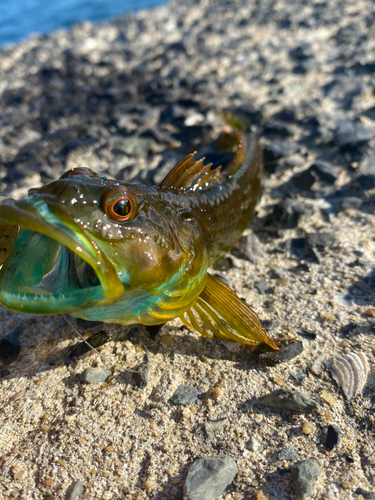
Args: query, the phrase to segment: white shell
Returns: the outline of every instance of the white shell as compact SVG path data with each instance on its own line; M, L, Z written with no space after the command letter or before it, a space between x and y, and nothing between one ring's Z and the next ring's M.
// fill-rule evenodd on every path
M358 396L361 392L366 382L369 371L369 367L367 359L363 352L353 353L354 352L331 359L330 368L333 378L342 389L347 399L350 400Z

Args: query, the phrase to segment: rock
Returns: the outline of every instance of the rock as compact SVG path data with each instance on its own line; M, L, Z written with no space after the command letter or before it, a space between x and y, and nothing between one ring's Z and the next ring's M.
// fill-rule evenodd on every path
M330 424L327 430L326 443L325 445L327 449L331 450L338 444L339 440L340 432L341 432L339 427L335 424Z
M339 176L334 166L328 162L317 160L310 168L311 172L313 172L318 178L320 180L330 185L335 183Z
M290 461L293 460L297 460L300 458L298 453L296 449L293 447L284 447L278 454L278 460L282 460L280 461L286 460Z
M352 338L357 336L361 334L370 335L375 335L375 322L363 322L357 323L351 322L343 327L340 331L341 335L347 338Z
M0 359L4 364L9 364L15 361L19 357L21 350L21 345L17 334L21 333L25 328L21 326L16 328L10 333L4 337L0 341Z
M224 428L227 424L228 417L229 415L229 411L224 411L215 418L213 419L209 419L205 424L205 428L207 435L211 435L219 431Z
M66 492L65 499L68 500L78 500L80 496L84 493L85 490L83 484L80 480L75 480L68 488Z
M149 381L150 363L151 362L147 361L138 366L133 374L133 377L137 385L141 388L145 388L148 384Z
M237 465L230 456L220 455L197 460L190 465L183 489L183 500L213 500L224 492L226 488L234 479L238 471Z
M261 259L265 256L265 252L258 239L254 234L250 234L242 237L235 247L233 248L231 253L236 257L241 259L248 260L255 264Z
M171 402L177 405L192 405L198 398L200 394L197 388L186 384L181 384L175 391L172 395L170 399Z
M92 348L97 348L103 345L111 340L111 335L106 331L102 330L89 337L85 342L81 342L77 344L69 354L69 358L72 359L75 357L81 356L87 352L92 351Z
M307 498L314 495L314 485L317 479L321 473L321 469L318 463L315 459L308 459L297 462L292 465L291 469L292 475L292 479L297 500L307 500Z
M288 197L283 200L274 206L272 213L268 216L265 222L268 223L280 222L284 228L293 228L297 227L300 221L304 217L309 217L317 211L316 208L301 201L293 198Z
M333 233L325 232L321 232L319 233L308 233L306 234L306 238L307 244L311 247L318 247L319 249L320 250L326 248L324 247L332 246L335 242L336 239L334 234Z
M153 147L154 143L153 139L149 138L139 137L134 136L134 137L121 138L117 138L112 142L113 146L122 153L132 156L138 156L147 152Z
M363 125L349 121L342 120L338 124L336 133L335 138L335 143L340 146L352 145L363 141L367 141L373 138L372 132L363 126Z
M322 261L322 257L318 249L313 247L309 246L307 239L303 238L294 238L289 241L291 252L295 254L299 259L308 261L312 263L320 264Z
M311 189L316 180L316 178L309 168L308 170L303 171L296 174L291 178L291 182L295 185L294 186L302 190L307 191Z
M289 361L299 355L303 352L303 345L301 341L295 341L283 347L280 352L273 351L258 355L260 359L267 362L267 364L273 365Z
M351 209L357 209L361 207L362 203L362 199L358 197L353 196L349 196L345 198L344 198L341 203L341 208L342 210Z
M255 287L261 295L265 295L268 292L269 288L269 287L266 281L264 280L259 280L254 283L254 285Z
M263 447L256 439L254 436L251 436L250 438L245 445L245 448L253 452L258 452L262 451Z
M264 406L271 408L283 410L288 410L300 413L310 413L318 407L318 403L309 397L297 391L285 389L279 389L259 399L258 403Z
M109 376L112 375L112 372L102 368L91 368L93 367L85 369L80 376L81 380L89 383L93 383L98 384L106 381Z
M300 146L298 144L285 140L278 139L274 139L269 142L267 142L264 148L264 162L265 170L270 173L274 172L276 163L280 158L292 155L300 150Z
M359 487L355 490L355 494L360 495L362 496L364 500L371 500L375 499L375 492L369 491L366 490L360 487Z

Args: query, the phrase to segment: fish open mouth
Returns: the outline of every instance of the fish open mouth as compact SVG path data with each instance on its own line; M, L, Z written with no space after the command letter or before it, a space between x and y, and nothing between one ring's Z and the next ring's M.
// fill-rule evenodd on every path
M83 308L103 304L120 296L124 287L113 265L95 242L70 220L57 216L44 201L35 197L19 201L5 200L0 203L0 221L6 224L20 226L21 230L8 259L0 270L0 303L13 310L24 312L42 314L73 312Z

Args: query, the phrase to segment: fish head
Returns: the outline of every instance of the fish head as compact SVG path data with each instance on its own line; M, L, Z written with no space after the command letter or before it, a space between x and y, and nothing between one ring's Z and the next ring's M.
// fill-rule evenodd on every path
M30 190L28 198L16 201L7 199L0 202L0 220L2 224L19 227L20 231L13 248L0 273L0 302L8 308L19 311L38 314L65 313L76 313L87 308L104 307L120 302L126 305L126 296L137 297L137 294L152 296L174 284L184 275L185 280L197 275L205 261L204 252L195 252L200 245L201 236L197 227L190 228L188 218L180 216L181 211L168 194L156 188L126 184L105 178L86 168L77 168L68 171L59 179L43 187Z

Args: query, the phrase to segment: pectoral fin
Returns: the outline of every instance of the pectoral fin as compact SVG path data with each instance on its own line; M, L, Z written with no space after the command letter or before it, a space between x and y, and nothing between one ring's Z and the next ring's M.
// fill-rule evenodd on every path
M250 345L255 345L263 342L267 344L277 351L278 349L274 342L272 341L261 324L259 318L256 313L237 296L234 291L222 282L208 273L206 284L195 305L180 317L186 326L193 328L206 337L211 337L215 336L225 340Z

